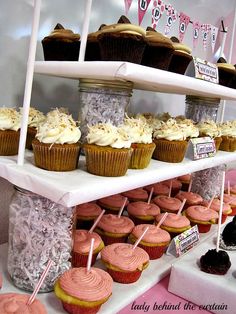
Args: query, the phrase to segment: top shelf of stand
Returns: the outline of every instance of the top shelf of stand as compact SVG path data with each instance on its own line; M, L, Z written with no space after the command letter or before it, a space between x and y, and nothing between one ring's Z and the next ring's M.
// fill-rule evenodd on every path
M166 71L152 68L127 62L120 62L98 61L90 62L50 61L36 61L34 68L35 73L58 77L73 79L78 79L82 78L95 79L111 80L132 81L134 84L134 89L166 93L201 96L217 98L228 100L236 100L236 89L232 89L227 87L198 79Z

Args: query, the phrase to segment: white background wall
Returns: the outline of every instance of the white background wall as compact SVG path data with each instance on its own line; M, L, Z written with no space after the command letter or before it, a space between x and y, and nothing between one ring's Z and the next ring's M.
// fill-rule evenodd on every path
M0 86L1 106L18 107L22 105L23 100L28 50L33 10L33 0L2 0L0 15L0 70L1 82ZM71 80L52 78L36 75L34 79L31 105L45 112L56 106L68 107L73 116L77 119L79 104L77 91L79 82ZM81 33L84 11L86 0L42 0L42 5L36 59L43 60L43 54L41 42L44 36L48 35L59 21L65 28L69 28L76 32ZM170 3L176 8L178 12L182 11L190 16L192 20L198 20L203 23L210 23L220 28L220 19L224 19L228 32L226 43L225 55L228 56L231 39L234 12L236 0L198 0L192 1L188 0L168 1L163 0L166 4ZM134 112L159 112L168 111L173 115L184 113L184 96L135 91L132 100L129 111ZM89 31L96 31L101 23L110 24L115 23L124 12L124 0L94 0ZM6 241L8 235L6 230L8 206L12 188L5 180L0 179L1 188L0 201L0 242ZM192 54L212 62L213 55L210 46L205 53L200 39L197 49ZM128 16L132 23L138 24L137 5L138 0L133 0ZM236 117L235 103L227 102L225 114L226 119ZM192 28L190 24L187 30L184 42L192 48ZM151 25L151 3L142 24L144 28ZM164 32L165 17L162 17L156 31ZM178 36L178 23L176 21L169 36ZM215 51L217 50L223 35L219 35ZM236 63L236 55L233 54L232 63Z

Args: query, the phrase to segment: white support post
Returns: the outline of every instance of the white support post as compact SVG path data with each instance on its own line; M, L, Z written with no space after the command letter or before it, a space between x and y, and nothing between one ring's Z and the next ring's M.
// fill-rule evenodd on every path
M23 109L21 123L20 138L18 154L17 165L23 165L24 163L25 146L27 133L28 119L30 105L33 79L36 50L37 42L37 38L39 23L41 4L41 0L34 0L34 12L33 17L31 34L28 59L27 66L26 78L24 96L23 105Z

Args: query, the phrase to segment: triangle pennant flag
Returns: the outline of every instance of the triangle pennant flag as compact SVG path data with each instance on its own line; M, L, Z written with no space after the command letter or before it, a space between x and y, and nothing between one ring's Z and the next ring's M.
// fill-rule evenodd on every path
M201 27L202 32L203 46L204 50L208 49L207 48L207 41L209 33L211 26L210 24L202 24Z
M176 21L178 16L177 12L171 4L170 6L170 4L166 6L166 8L167 12L166 10L167 19L164 31L165 36L166 35L168 35L174 22Z
M127 15L133 0L124 0L125 4L125 14Z
M153 1L152 16L152 27L155 29L158 23L158 22L162 16L162 15L165 10L165 5L162 0L155 0Z
M141 24L144 16L145 15L150 2L152 1L150 0L138 0L138 17L139 25Z
M190 21L190 17L185 14L186 13L180 12L179 21L179 38L180 42L182 42L186 31L189 23Z
M212 53L214 52L216 41L218 33L218 29L219 31L218 27L216 27L212 25L210 26L211 28L211 41Z
M195 49L197 45L199 37L199 31L201 27L201 26L199 21L193 21L193 49Z

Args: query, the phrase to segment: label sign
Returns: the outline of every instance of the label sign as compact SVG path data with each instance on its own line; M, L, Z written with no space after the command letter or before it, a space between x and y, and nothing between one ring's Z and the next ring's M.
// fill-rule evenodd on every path
M201 58L193 58L195 70L195 77L200 79L212 82L218 84L219 80L218 75L218 69L216 65L216 64L211 63L200 59Z
M209 137L200 137L198 138L194 138L190 140L190 152L191 150L191 145L192 147L192 159L195 160L201 159L204 158L213 157L216 153L216 149L214 139L213 139Z

